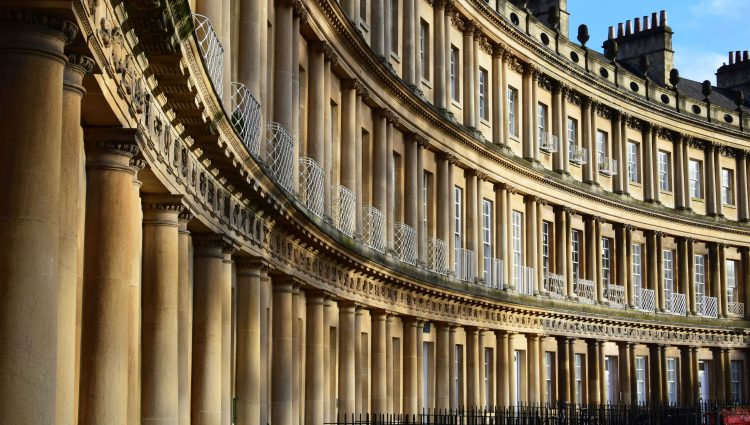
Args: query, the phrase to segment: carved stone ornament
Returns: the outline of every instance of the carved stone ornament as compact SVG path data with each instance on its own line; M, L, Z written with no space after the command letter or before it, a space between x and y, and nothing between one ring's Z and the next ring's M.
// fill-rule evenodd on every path
M517 57L513 56L511 56L506 61L509 69L519 74L523 74L524 72L524 64Z
M452 24L458 31L463 32L464 30L464 23L460 13L457 11L452 11L451 16L451 22ZM447 8L446 11L448 10Z

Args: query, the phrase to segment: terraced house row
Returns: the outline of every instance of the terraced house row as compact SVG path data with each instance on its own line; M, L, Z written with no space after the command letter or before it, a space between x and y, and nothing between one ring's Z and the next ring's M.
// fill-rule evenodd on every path
M733 52L717 73L717 85L683 79L674 68L673 34L664 11L612 26L601 54L583 26L575 40L569 38L567 0L395 0L8 0L0 2L0 119L6 140L0 162L0 347L0 422L11 424L324 424L352 414L416 414L425 410L541 404L643 404L746 403L749 397L750 210L748 184L750 154L748 52Z

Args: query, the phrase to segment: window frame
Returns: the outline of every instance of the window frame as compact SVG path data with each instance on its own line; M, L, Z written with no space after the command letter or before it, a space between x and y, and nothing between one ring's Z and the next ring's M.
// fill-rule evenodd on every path
M514 137L519 137L518 118L518 90L512 86L508 85L507 94L506 93L507 102L506 104L507 108L508 130L510 135Z
M731 206L735 206L734 185L734 170L729 168L721 168L721 200L723 205Z
M667 151L659 150L657 154L658 156L659 187L659 190L663 192L671 192L671 177L670 179L671 165L670 161L671 159L671 154Z
M640 171L639 162L640 144L637 142L629 140L627 143L628 177L628 181L631 183L640 183Z
M431 59L430 54L430 24L425 20L420 18L419 35L419 53L421 61L420 64L420 77L424 80L428 82L430 81L430 63Z
M571 232L571 259L572 265L573 281L576 282L580 277L581 249L581 231L577 229L573 229Z
M488 89L489 77L488 71L482 67L479 67L478 80L479 108L479 115L481 120L488 121L489 117L488 99L489 93Z
M449 69L449 79L451 95L451 100L458 103L460 100L461 95L460 88L460 51L458 47L452 44L450 48Z
M491 271L491 266L490 261L493 257L494 246L492 238L494 229L493 228L493 217L494 205L493 201L483 198L482 201L482 254L484 258L485 276L489 275Z
M689 159L688 165L690 197L693 199L703 199L702 174L702 169L703 165L701 160Z

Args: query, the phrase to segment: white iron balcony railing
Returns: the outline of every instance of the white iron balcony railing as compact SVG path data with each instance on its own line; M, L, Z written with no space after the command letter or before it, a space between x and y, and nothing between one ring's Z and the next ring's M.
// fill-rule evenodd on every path
M594 304L596 301L596 290L595 283L591 280L589 280L578 278L576 282L574 282L574 291L575 295L579 298L579 302L587 304Z
M431 237L427 239L427 253L428 257L427 266L433 272L445 275L448 271L447 264L447 258L448 248L446 243L442 240Z
M727 312L728 316L733 317L737 317L742 318L745 316L745 312L744 303L736 302L727 302Z
M494 258L489 258L485 257L485 284L489 287L497 289L504 289L504 264L502 260Z
M665 294L665 310L672 314L685 316L687 312L686 295L672 292L671 294Z
M250 91L244 84L236 82L232 82L232 112L231 121L248 151L254 158L258 158L260 149L260 141L261 109L259 104Z
M456 278L463 281L474 282L476 277L475 262L475 255L473 251L461 248L455 248L455 256Z
M586 164L588 159L587 150L588 149L580 147L573 143L569 143L569 162L573 164L580 165Z
M625 290L624 286L619 285L609 284L604 289L604 298L609 302L616 305L623 306L625 305Z
M370 205L363 206L363 238L365 243L371 248L381 252L385 252L385 214L379 210Z
M535 277L535 273L534 268L529 267L520 265L516 265L514 270L515 274L514 278L517 284L517 292L521 294L530 295L534 296Z
M416 264L417 256L417 251L416 230L412 227L403 223L396 222L395 227L394 238L395 250L400 260L406 263L414 265Z
M545 274L544 285L544 289L547 293L549 297L559 299L566 299L565 290L565 284L566 284L564 276L548 272Z
M292 191L293 171L294 163L293 140L285 128L278 123L273 122L268 124L267 129L267 142L265 163L276 182L288 191Z
M539 149L544 152L551 153L557 152L559 149L559 140L558 136L546 132L539 134Z
M598 163L599 172L604 175L609 176L613 176L617 175L617 160L611 159L605 156L600 156Z
M718 301L717 297L710 297L705 295L703 296L697 296L696 299L698 314L705 317L718 318Z
M310 211L319 217L323 217L324 207L324 194L323 190L324 184L324 171L312 158L302 157L299 160L299 187L301 199Z
M223 59L224 50L217 35L209 19L205 16L198 14L193 14L194 26L195 26L194 33L201 53L205 68L212 83L215 91L219 99L223 98L223 74L224 70L223 63Z
M649 311L651 312L655 311L655 291L650 289L640 288L642 287L635 287L635 305L637 309L644 311Z
M338 185L332 187L332 195L331 204L333 225L339 230L349 236L353 236L355 223L356 194L344 186Z

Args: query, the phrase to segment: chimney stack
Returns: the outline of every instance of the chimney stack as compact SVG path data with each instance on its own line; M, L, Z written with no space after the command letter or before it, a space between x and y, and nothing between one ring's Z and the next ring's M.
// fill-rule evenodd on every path
M746 97L750 97L750 55L748 51L742 51L738 50L728 52L729 62L725 64L718 69L716 74L717 78L717 87L725 89L742 91Z
M568 0L535 0L528 2L528 8L539 21L545 25L549 25L548 15L551 7L556 6L559 11L559 32L562 37L568 37L569 29L569 14L567 10L567 6Z
M674 67L674 52L672 46L672 30L667 24L667 15L666 11L652 13L642 17L636 17L623 23L618 23L616 40L619 48L618 61L635 70L640 69L643 58L647 57L650 64L649 77L665 86L669 80L669 73ZM611 40L614 28L613 27L609 35Z

